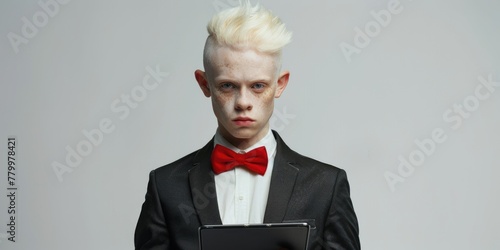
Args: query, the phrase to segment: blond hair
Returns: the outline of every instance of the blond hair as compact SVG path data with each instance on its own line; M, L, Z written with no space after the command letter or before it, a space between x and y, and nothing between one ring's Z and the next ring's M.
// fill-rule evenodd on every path
M286 30L285 24L276 16L270 11L262 7L258 4L253 7L247 0L242 5L222 11L213 16L206 27L209 34L204 49L204 59L205 69L208 65L211 52L215 46L226 46L237 49L248 48L264 53L277 56L276 64L280 64L281 54L282 48L290 42L292 33Z

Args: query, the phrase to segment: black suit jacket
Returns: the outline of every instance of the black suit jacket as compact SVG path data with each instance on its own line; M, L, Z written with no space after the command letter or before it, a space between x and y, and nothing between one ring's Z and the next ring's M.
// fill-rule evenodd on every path
M277 148L264 221L266 223L293 222L308 222L311 226L309 249L360 249L357 219L351 202L349 184L344 170L317 161L294 152L286 145L277 133L272 131L277 141ZM213 144L213 139L202 148L170 164L151 171L145 201L135 230L135 249L198 249L198 229L201 225L222 224L218 208L214 179L210 161Z

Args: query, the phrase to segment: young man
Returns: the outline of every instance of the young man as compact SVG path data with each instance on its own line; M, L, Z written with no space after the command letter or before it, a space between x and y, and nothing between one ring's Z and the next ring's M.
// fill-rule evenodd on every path
M135 249L198 249L198 229L201 225L220 224L269 223L290 222L308 222L311 226L309 249L360 249L357 220L350 197L349 186L345 171L303 156L291 150L275 131L271 131L269 123L274 107L274 98L279 98L288 84L289 71L281 71L281 50L291 40L291 35L280 20L270 12L258 6L253 7L247 4L214 15L207 28L209 33L204 50L204 71L196 70L195 77L204 95L211 98L213 109L218 122L218 128L214 137L206 146L172 163L151 171L146 197L135 232Z

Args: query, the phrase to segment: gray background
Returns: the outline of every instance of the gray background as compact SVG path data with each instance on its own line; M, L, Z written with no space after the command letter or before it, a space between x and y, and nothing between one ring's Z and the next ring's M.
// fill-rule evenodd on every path
M500 88L477 102L474 96L482 78L500 82L499 1L450 1L400 0L399 14L393 14L389 23L370 38L370 43L348 59L339 47L343 43L354 45L356 27L363 30L375 21L370 11L379 12L388 8L389 1L282 1L263 1L264 5L280 16L294 34L293 41L284 51L284 68L291 70L291 80L282 98L278 99L272 125L296 151L347 170L351 193L360 224L361 243L364 249L500 249L499 183L500 119ZM204 145L214 133L216 125L209 100L203 96L194 79L193 71L202 67L202 53L207 21L216 11L237 4L231 0L203 1L89 1L73 0L54 8L51 16L35 1L1 1L0 6L1 143L0 204L0 249L133 249L133 230L144 198L149 171L179 158ZM86 140L82 130L97 129L102 119L110 119L115 130L104 135L101 142L59 181L53 169L55 162L66 165L67 147L75 148ZM10 135L17 137L17 243L7 241L7 139ZM110 107L114 101L138 88L150 67L170 74L123 118ZM415 165L412 172L399 173L400 157L408 159L420 150L414 140L424 141L437 128L447 140L436 144L435 148ZM13 47L8 34L23 36L24 17L32 23L39 17L37 32L23 43ZM443 115L464 102L471 110L460 124L444 120ZM391 186L384 176L388 173L398 174L403 181Z

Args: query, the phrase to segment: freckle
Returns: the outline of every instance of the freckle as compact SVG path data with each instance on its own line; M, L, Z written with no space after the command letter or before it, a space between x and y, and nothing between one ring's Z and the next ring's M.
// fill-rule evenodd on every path
M221 97L222 102L224 103L228 102L231 98L229 96L223 95Z
M234 65L230 63L226 63L224 66L224 67L229 69L232 70L234 66Z

